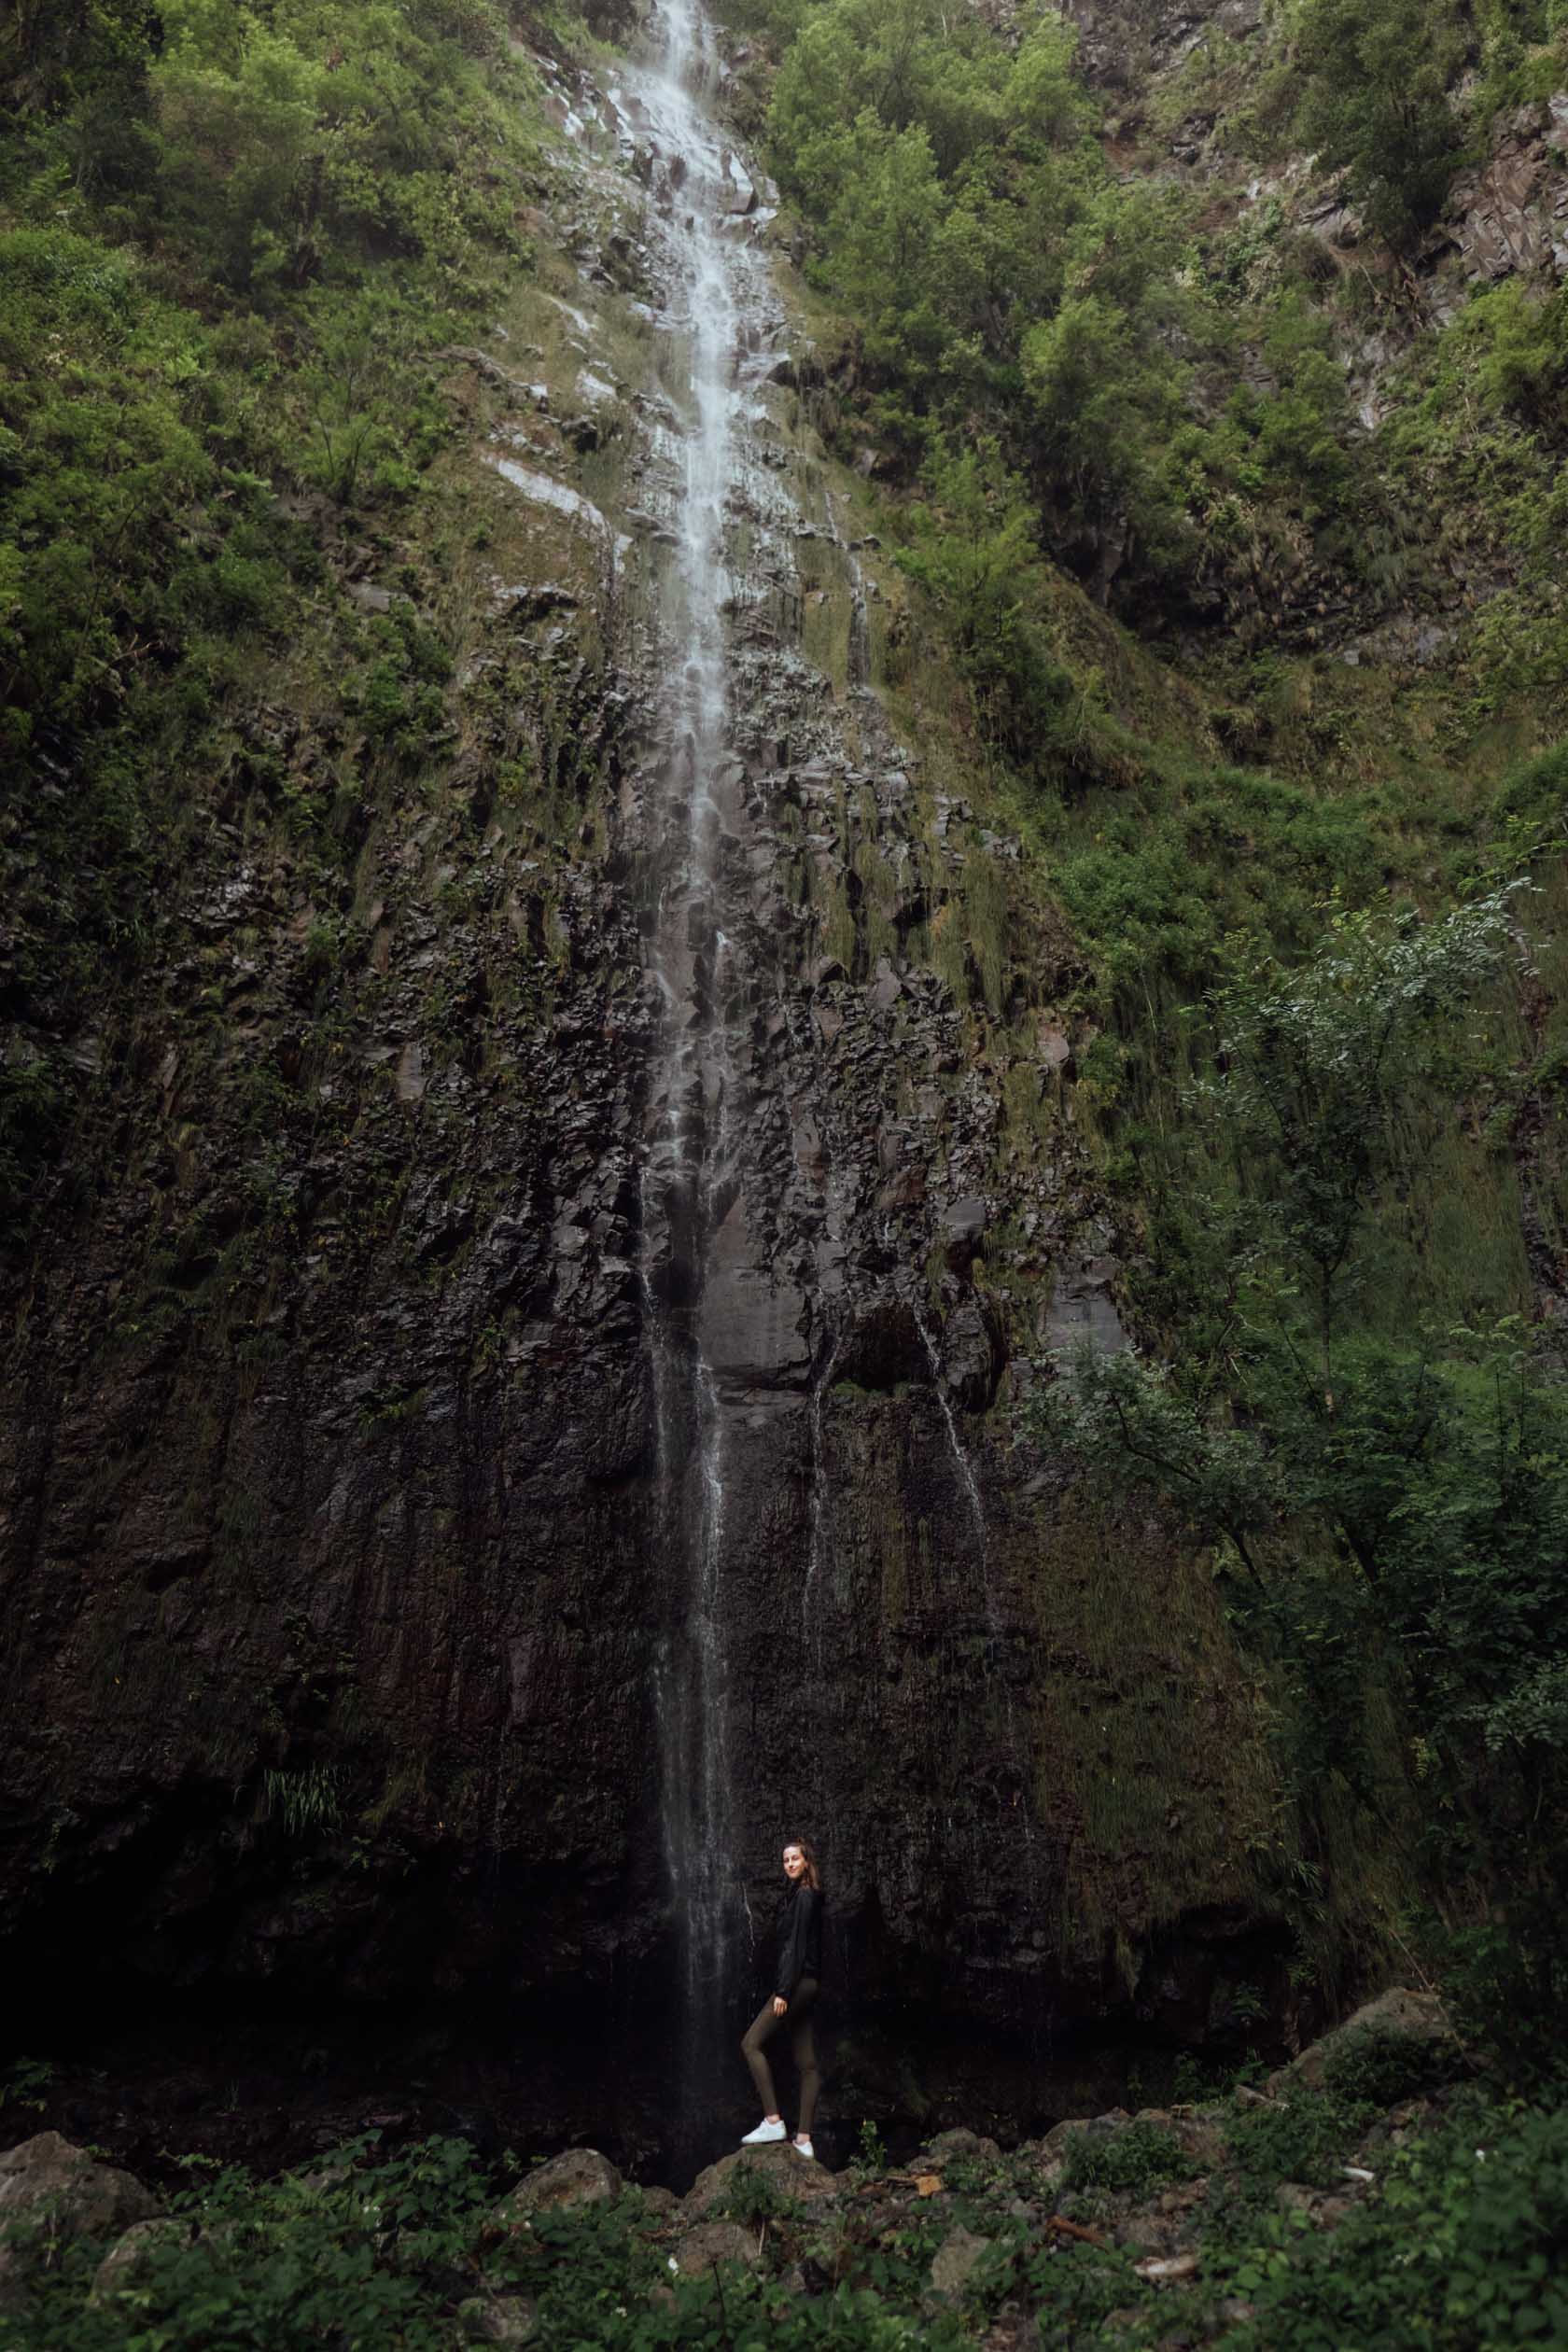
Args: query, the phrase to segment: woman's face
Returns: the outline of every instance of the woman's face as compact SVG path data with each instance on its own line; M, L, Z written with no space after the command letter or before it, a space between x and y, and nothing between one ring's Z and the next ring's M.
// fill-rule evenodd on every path
M791 1883L799 1882L805 1869L805 1857L798 1845L790 1844L783 1849L782 1864L785 1874Z

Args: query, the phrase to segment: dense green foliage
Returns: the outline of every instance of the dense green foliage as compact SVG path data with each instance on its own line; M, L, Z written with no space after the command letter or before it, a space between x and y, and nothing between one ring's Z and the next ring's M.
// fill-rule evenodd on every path
M0 164L0 740L7 783L0 827L5 997L26 1039L0 1070L0 1226L21 1212L31 1174L81 1086L82 1072L60 1043L101 982L139 956L186 834L218 813L190 793L194 772L234 767L233 730L270 664L298 679L303 644L353 671L360 641L324 553L343 530L384 531L410 508L449 428L431 355L527 252L517 227L518 197L538 180L531 75L511 51L506 13L490 0L217 7L175 0L157 9L87 0L74 9L21 7L0 36L0 79L20 126ZM431 651L387 623L363 688L364 721L317 796L293 805L301 834L331 862L341 858L366 768L417 708Z
M1408 560L1407 484L1379 467L1351 406L1329 308L1337 269L1292 245L1277 207L1234 227L1198 228L1199 203L1168 179L1117 174L1102 147L1100 110L1074 71L1074 34L1057 14L1037 11L1010 48L975 18L919 0L781 0L740 14L769 28L781 49L766 119L781 187L813 224L810 272L855 322L864 387L855 405L912 473L953 441L988 435L999 534L1014 525L1024 499L1049 551L1141 611L1152 591L1211 610L1217 573L1255 561L1260 540L1286 558L1302 530L1365 587ZM1300 133L1342 164L1372 223L1400 233L1441 201L1465 142L1447 92L1466 52L1457 16L1434 25L1402 0L1371 10L1308 0L1290 65ZM970 539L968 485L940 468L927 482L926 508ZM1528 5L1511 12L1515 46L1549 32Z
M492 2202L502 2187L459 2141L433 2140L387 2155L363 2140L276 2180L203 2167L95 2286L110 2239L74 2236L42 2216L12 2236L6 2341L36 2352L309 2352L315 2346L432 2352L478 2339L635 2352L829 2352L958 2351L994 2326L1037 2328L1041 2342L1146 2347L1169 2339L1271 2352L1474 2352L1508 2343L1561 2341L1568 2317L1554 2252L1568 2223L1568 2118L1559 2109L1500 2105L1468 2090L1389 2116L1359 2092L1291 2090L1285 2101L1204 2108L1211 2154L1202 2167L1181 2160L1173 2135L1153 2118L1078 2135L1066 2181L1051 2187L1035 2152L947 2163L935 2196L917 2196L907 2177L862 2168L834 2206L807 2208L775 2191L753 2240L757 2267L680 2263L682 2223L632 2191L609 2203L539 2211L524 2228L497 2226ZM1128 2214L1157 2212L1165 2183L1201 2172L1181 2194L1199 2260L1171 2285L1145 2277L1113 2233ZM932 2293L931 2261L955 2230L980 2243L980 2257L958 2292ZM1383 2074L1394 2082L1400 2053L1387 2051ZM1365 2188L1344 2197L1349 2162Z
M1425 226L1441 206L1463 144L1462 130L1447 95L1466 47L1457 10L1428 7L1413 0L1310 0L1303 12L1299 56L1308 83L1301 111L1301 131L1330 167L1345 167L1349 193L1362 205L1372 226L1393 238L1405 237Z
M1094 109L1072 70L1073 35L1057 16L1040 14L1012 52L974 17L949 17L923 0L835 0L803 16L774 88L768 127L783 189L820 224L816 276L854 320L873 389L867 414L912 465L941 450L945 432L969 440L980 416L998 433L990 466L1003 534L1018 496L1006 472L1088 546L1097 523L1120 512L1159 558L1195 569L1201 558L1188 504L1204 465L1181 408L1189 343L1208 313L1202 292L1177 283L1183 231L1180 204L1167 192L1115 180L1094 136ZM931 479L932 506L963 535L973 485L945 467Z
M1071 2189L1099 2189L1145 2192L1163 2184L1187 2177L1194 2168L1173 2134L1156 2125L1135 2122L1124 2130L1105 2135L1079 2135L1070 2142L1067 2159L1067 2178Z
M1565 29L1533 0L1506 0L1479 23L1454 8L1410 33L1407 0L1368 9L1305 0L1247 51L1247 82L1216 35L1172 82L1201 124L1233 110L1228 136L1250 159L1183 182L1169 174L1159 99L1133 158L1125 126L1079 75L1072 29L1049 9L1024 15L1011 39L929 0L737 0L728 12L763 35L772 69L752 69L753 100L781 186L805 223L805 272L853 324L836 409L846 449L876 438L897 558L926 591L938 635L970 682L975 732L1043 805L1068 907L1098 955L1148 970L1147 910L1164 896L1161 948L1198 967L1217 929L1206 909L1239 885L1229 843L1192 833L1190 800L1251 847L1260 799L1285 791L1282 777L1181 774L1181 754L1088 664L1052 582L1057 564L1142 629L1227 630L1215 685L1227 748L1316 779L1352 748L1334 721L1296 724L1325 614L1451 607L1451 572L1485 559L1509 576L1508 591L1463 631L1473 712L1563 710L1568 648L1551 551L1561 541L1565 297L1512 281L1476 296L1445 329L1410 334L1405 278L1375 239L1349 264L1296 225L1285 192L1244 192L1245 175L1315 143L1372 225L1397 240L1433 209L1508 100L1561 83ZM1281 848L1303 882L1355 894L1407 862L1415 826L1441 827L1440 788L1425 778L1422 809L1373 791L1338 814L1311 788ZM1358 413L1350 357L1383 334L1408 350L1380 362L1376 423ZM1063 824L1048 812L1059 793L1089 822ZM1119 861L1127 904L1109 903L1106 885ZM1463 101L1460 68L1478 62L1480 77ZM1108 785L1092 811L1077 796Z
M1317 954L1292 972L1257 971L1233 983L1212 1005L1219 1061L1200 1105L1214 1132L1211 1183L1185 1225L1191 1293L1207 1306L1183 1317L1183 1348L1169 1369L1131 1356L1078 1355L1043 1404L1043 1426L1117 1498L1149 1491L1246 1574L1233 1612L1288 1694L1286 1755L1308 1819L1334 1784L1377 1809L1396 1802L1366 1735L1371 1689L1394 1698L1410 1783L1420 1794L1423 1869L1453 1930L1469 1922L1467 1983L1514 2065L1551 2064L1564 1984L1559 1926L1568 1902L1568 1388L1558 1358L1514 1315L1491 1325L1368 1332L1365 1294L1376 1282L1380 1195L1419 1185L1417 1107L1455 1099L1477 1074L1474 1008L1508 942L1511 892L1425 924L1337 917Z
M1234 2275L1256 2307L1230 2341L1239 2352L1339 2352L1347 2345L1454 2347L1558 2342L1568 2328L1568 2310L1554 2248L1568 2219L1568 2135L1561 2112L1490 2114L1462 2110L1447 2131L1398 2152L1377 2203L1365 2207L1330 2238L1304 2239L1276 2219L1244 2253Z
M115 2293L91 2292L105 2244L55 2233L46 2219L22 2234L23 2256L35 2275L35 2298L16 2340L31 2347L77 2346L84 2352L135 2346L155 2352L305 2352L305 2347L339 2343L428 2351L454 2339L441 2319L440 2274L471 2247L483 2211L485 2180L464 2143L434 2140L365 2170L370 2142L338 2151L313 2172L289 2175L261 2187L243 2169L194 2169L192 2184L170 2199L170 2225L156 2231Z

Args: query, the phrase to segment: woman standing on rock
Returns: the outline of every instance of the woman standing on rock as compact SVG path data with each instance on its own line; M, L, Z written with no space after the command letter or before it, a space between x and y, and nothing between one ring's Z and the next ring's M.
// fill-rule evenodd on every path
M814 2156L810 2135L819 2079L813 2033L813 2015L820 1979L823 1899L816 1855L807 1840L794 1836L783 1847L782 1863L789 1888L780 1922L776 1987L740 2045L763 2104L763 2121L743 2138L742 2145L754 2146L781 2141L787 2136L763 2045L788 2016L799 2092L799 2126L791 2145L806 2160Z

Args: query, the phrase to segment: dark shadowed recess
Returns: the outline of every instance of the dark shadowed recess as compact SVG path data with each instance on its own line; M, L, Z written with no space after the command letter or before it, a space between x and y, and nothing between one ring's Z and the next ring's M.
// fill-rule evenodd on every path
M7 2119L102 2147L149 2178L174 2174L177 2151L274 2171L370 2132L390 2146L437 2133L468 2138L485 2158L545 2156L571 2145L594 2145L642 2183L683 2188L755 2121L738 2040L766 1986L742 1974L715 2014L713 2050L692 2052L679 1957L670 1948L621 1952L607 1967L543 1982L498 1958L459 1991L353 2002L301 1971L240 1986L211 1972L184 1984L152 1974L111 1930L111 1905L57 1917L49 1938L8 1957L0 1981L0 2080L22 2059L47 2062L42 2107ZM982 2022L933 1968L919 1985L886 1966L873 1919L837 1921L820 2025L825 2098L815 2137L824 2162L842 2166L872 2123L894 2157L960 2121L1010 2143L1041 2133L1064 2117L1138 2104L1222 2074L1251 2048L1272 2059L1285 2053L1241 2020L1224 2032L1197 2022L1211 2009L1205 1941L1178 1931L1152 1949L1134 2006L1106 2019L1040 2012L1011 2025ZM1288 1964L1283 1933L1252 1927L1227 1942L1227 1962L1253 1979ZM521 1889L496 1888L497 1911L519 1915ZM779 2065L780 2093L789 2113L793 2087L787 2058ZM1184 2018L1181 1988L1192 1977L1196 1995Z

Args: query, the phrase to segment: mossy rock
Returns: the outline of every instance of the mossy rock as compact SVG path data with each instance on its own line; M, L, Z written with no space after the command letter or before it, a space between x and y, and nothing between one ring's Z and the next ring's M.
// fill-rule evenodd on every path
M1312 2045L1270 2081L1269 2089L1287 2094L1299 2084L1388 2105L1454 2078L1463 2064L1461 2050L1443 2005L1437 1995L1395 1986L1357 2010L1347 2022Z
M506 2345L525 2344L533 2338L537 2325L534 2305L526 2297L483 2295L467 2299L458 2305L455 2316L466 2343Z
M510 2235L539 2211L556 2212L612 2201L622 2193L623 2180L617 2169L595 2149L568 2149L530 2173L495 2208L490 2218L491 2231Z
M672 2258L675 2267L684 2275L705 2275L721 2266L738 2266L751 2271L760 2267L762 2257L757 2236L742 2224L729 2219L704 2222L685 2233L678 2242Z
M689 2223L704 2221L724 2211L734 2216L737 2207L754 2202L758 2212L791 2206L819 2206L833 2202L840 2192L833 2176L813 2159L802 2158L787 2143L740 2150L704 2169L681 2204L682 2219Z

